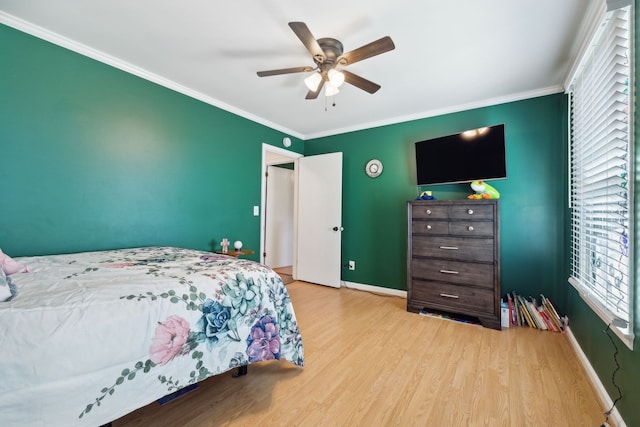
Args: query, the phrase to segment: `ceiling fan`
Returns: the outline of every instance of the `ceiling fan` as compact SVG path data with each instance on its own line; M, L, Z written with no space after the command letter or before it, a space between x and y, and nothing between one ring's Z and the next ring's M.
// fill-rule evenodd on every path
M325 94L331 96L338 93L338 88L342 83L346 82L372 94L379 90L381 86L355 74L343 69L337 69L338 66L343 67L389 51L395 48L393 41L387 36L343 54L343 45L339 40L331 38L324 38L316 39L312 34L304 22L290 22L288 25L302 42L312 56L316 66L297 67L256 72L259 77L305 72L314 72L304 80L309 90L305 99L316 99L324 86L326 85Z

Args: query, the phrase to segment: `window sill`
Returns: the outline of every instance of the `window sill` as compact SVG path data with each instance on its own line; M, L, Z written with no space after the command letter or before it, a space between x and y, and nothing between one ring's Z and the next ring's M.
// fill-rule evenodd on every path
M633 352L634 338L632 326L630 323L625 327L621 327L614 324L614 317L589 295L580 284L577 283L573 278L569 278L568 282L577 290L581 298L604 323L609 326L610 330Z

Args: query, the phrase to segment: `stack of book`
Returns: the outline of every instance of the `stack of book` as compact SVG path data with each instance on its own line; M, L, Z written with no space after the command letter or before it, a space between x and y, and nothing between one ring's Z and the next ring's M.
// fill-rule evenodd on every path
M533 328L557 332L563 332L568 323L566 317L560 317L555 308L549 299L541 295L539 301L531 297L526 298L513 292L507 295L507 301L509 313L509 324L515 326L527 326Z

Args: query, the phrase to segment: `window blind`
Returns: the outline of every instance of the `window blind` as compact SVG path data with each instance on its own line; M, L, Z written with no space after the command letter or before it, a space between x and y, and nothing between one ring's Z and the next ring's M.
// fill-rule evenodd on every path
M632 6L626 6L608 12L571 84L570 93L570 167L571 238L571 283L578 289L589 305L609 323L616 325L625 337L631 336L633 282L632 271L632 203L631 199L632 167L632 120L630 91L632 74Z

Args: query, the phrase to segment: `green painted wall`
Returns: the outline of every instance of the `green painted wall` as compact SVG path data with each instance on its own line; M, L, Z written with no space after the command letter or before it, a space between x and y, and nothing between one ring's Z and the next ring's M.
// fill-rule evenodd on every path
M535 295L542 293L556 301L562 299L564 283L564 236L566 149L563 139L566 126L566 97L558 94L518 102L467 111L307 141L305 147L305 155L340 151L344 152L343 189L343 280L405 290L406 283L407 201L416 198L421 190L432 190L437 199L463 199L473 192L467 184L437 185L419 188L415 183L414 142L484 126L504 123L506 128L508 179L490 181L500 191L501 269L503 290ZM369 178L364 171L365 164L374 157L383 163L383 173L376 179ZM357 270L349 271L346 267L347 260L356 260Z
M260 204L262 142L278 144L284 135L276 131L5 26L0 26L0 57L2 61L0 84L0 179L2 185L2 214L0 224L0 247L13 256L153 245L171 245L210 250L210 241L225 238L242 240L247 248L259 249L259 217L253 216L252 207ZM294 140L292 149L302 152L303 142Z

